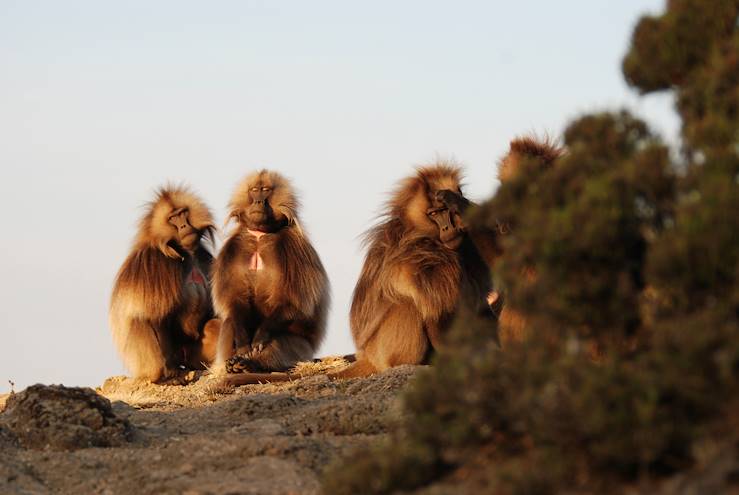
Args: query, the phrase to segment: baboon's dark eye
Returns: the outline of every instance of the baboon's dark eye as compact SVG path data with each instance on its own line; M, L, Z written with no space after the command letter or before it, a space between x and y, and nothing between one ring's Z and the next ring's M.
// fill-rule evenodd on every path
M266 192L270 190L271 189L267 187L263 187L260 189L264 192Z

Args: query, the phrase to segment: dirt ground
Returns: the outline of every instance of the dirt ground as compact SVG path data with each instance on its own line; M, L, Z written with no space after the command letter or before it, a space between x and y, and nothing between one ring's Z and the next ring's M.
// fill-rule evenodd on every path
M399 367L373 377L330 382L323 372L346 365L340 358L317 363L307 363L301 368L303 377L290 382L229 387L208 376L196 377L187 385L155 385L123 377L110 377L96 392L110 401L110 405L88 389L66 389L62 387L32 387L11 397L0 397L0 493L159 494L165 493L204 494L319 494L319 475L336 458L352 456L386 431L388 425L401 416L397 393L412 377L417 367Z

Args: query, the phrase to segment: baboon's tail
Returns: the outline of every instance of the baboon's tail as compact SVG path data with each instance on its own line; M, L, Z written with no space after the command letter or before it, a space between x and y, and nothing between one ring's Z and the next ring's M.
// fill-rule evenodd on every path
M264 383L283 382L299 378L300 376L294 376L290 374L282 372L262 373L256 373L249 372L245 373L239 373L226 375L223 379L223 382L229 385L236 386Z
M356 361L356 355L354 354L348 354L341 356L342 359L350 363L352 363ZM319 363L328 359L332 359L335 357L333 356L325 356L327 357L316 358L312 359L312 362L317 363Z
M284 372L265 372L261 373L255 372L247 372L243 373L228 374L223 378L223 382L228 385L237 386L252 384L284 382L302 378L303 375ZM346 368L337 372L328 373L329 379L362 377L371 375L379 371L367 361L361 359L357 360L355 354L351 354L341 357L352 364ZM313 361L321 361L319 359Z

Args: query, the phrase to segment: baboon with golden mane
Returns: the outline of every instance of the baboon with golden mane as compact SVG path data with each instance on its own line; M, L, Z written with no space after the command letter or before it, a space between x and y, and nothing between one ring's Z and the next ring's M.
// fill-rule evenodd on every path
M324 335L330 298L328 278L320 259L301 227L298 215L299 203L289 181L274 171L262 170L249 176L239 184L229 204L229 218L235 221L236 227L224 244L215 263L213 282L214 305L222 325L218 347L218 369L230 372L266 372L286 370L300 361L312 358Z
M498 178L502 184L514 179L519 170L521 162L525 160L535 160L538 166L544 169L551 168L564 153L564 149L558 146L551 140L547 138L538 138L534 136L522 136L511 140L508 152L498 162ZM499 320L499 335L502 345L512 341L519 341L524 338L526 323L526 318L520 313L505 306L503 302L503 295L495 292L495 298L501 302L502 308ZM533 268L524 271L521 275L521 283L526 283L536 277ZM504 250L500 242L497 242L497 256L504 256Z
M187 188L166 186L160 189L141 220L132 249L117 274L110 303L109 320L114 342L126 367L134 377L157 381L173 377L183 369L201 369L214 360L217 337L212 326L206 328L206 324L214 315L211 301L209 281L213 259L211 254L214 226L211 214L202 201Z
M417 168L417 173L401 182L389 201L382 221L366 233L367 256L354 292L350 315L351 330L357 350L357 361L348 368L331 376L336 377L365 376L397 365L426 363L434 350L439 348L455 314L463 306L490 319L495 318L486 300L491 285L488 267L466 230L462 217L463 210L469 203L461 192L461 170L452 164L441 163Z

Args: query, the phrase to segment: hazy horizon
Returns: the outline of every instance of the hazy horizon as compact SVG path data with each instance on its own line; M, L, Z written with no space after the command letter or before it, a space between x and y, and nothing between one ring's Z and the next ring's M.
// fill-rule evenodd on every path
M427 2L254 1L194 2L25 2L0 0L0 204L4 213L1 304L0 393L37 382L97 386L108 376L125 373L112 343L107 322L108 301L114 276L130 248L137 222L156 188L168 182L186 183L206 201L222 226L227 202L238 181L256 168L272 168L290 178L303 200L302 221L330 276L333 298L328 334L319 355L354 352L347 321L351 294L363 260L359 235L372 225L394 183L437 156L456 159L465 166L468 197L478 201L489 197L497 186L495 165L511 138L531 131L558 137L568 121L584 112L628 107L675 143L678 125L668 93L642 99L625 85L619 66L638 15L663 10L664 0L627 1Z

